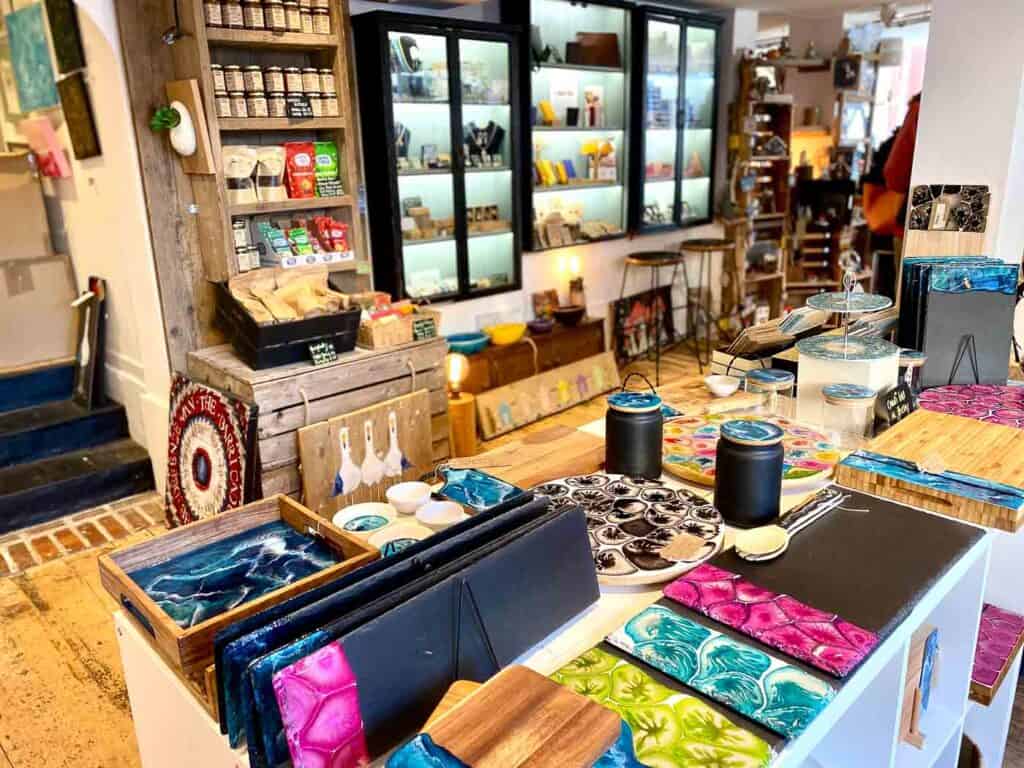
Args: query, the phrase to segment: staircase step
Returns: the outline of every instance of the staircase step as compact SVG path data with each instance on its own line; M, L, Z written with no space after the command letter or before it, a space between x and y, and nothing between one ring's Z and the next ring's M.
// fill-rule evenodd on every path
M41 368L37 368L24 372L0 375L0 412L4 412L49 402L68 399L72 393L75 366L71 363Z
M128 438L102 445L0 469L0 533L42 523L152 489L154 485L152 468L148 454L141 446Z
M0 414L0 468L108 443L128 436L128 424L124 407L114 402L90 410L70 400L62 400Z

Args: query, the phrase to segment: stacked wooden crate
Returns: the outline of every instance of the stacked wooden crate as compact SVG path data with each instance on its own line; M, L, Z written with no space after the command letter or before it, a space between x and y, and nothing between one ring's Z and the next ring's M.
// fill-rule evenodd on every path
M433 459L440 462L449 456L447 406L443 362L448 347L443 339L437 338L382 350L359 349L339 357L336 362L321 366L303 363L256 371L242 362L229 345L217 346L188 354L188 373L192 378L259 406L257 425L264 495L283 493L298 498L301 487L297 433L299 428L422 389L429 391L432 427Z

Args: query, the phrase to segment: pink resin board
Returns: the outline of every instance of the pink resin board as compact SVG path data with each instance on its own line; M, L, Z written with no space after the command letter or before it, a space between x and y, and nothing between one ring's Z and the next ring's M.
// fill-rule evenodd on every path
M702 564L663 589L666 597L816 668L841 678L851 673L878 644L879 638L875 633L843 620L835 614L816 609L790 597L761 588L737 574L708 564Z
M1018 386L984 385L949 385L928 389L921 393L919 400L920 406L926 410L940 412L1020 429L1024 429L1024 387Z
M721 424L727 421L739 419L766 421L778 425L783 431L783 446L785 451L782 482L789 485L823 480L831 474L840 457L838 450L821 432L781 417L738 416L729 414L703 414L674 418L665 422L663 434L663 466L665 470L687 481L707 486L715 486L716 456Z
M1024 617L990 604L983 606L971 678L970 698L987 706L995 696L1024 641Z

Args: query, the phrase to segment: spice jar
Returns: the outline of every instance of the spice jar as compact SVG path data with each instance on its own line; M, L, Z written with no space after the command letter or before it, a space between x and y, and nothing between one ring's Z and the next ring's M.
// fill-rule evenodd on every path
M228 118L232 117L232 108L230 96L226 91L215 91L214 95L216 110L217 118Z
M306 93L316 92L317 94L320 90L320 82L319 73L316 68L308 67L301 70L302 91Z
M312 34L314 31L313 13L311 8L300 8L301 18L302 32L306 34Z
M264 82L263 73L261 67L257 65L250 65L243 68L243 75L244 91L251 92L264 91Z
M286 94L282 91L275 91L267 93L268 111L269 117L280 118L287 117L287 107Z
M266 95L263 90L258 90L247 93L246 100L247 113L249 117L260 118L264 118L268 116L268 104Z
M224 26L234 29L239 29L244 28L244 18L242 9L241 0L224 0L222 4L222 14Z
M313 24L314 32L318 34L329 35L331 32L330 12L326 7L314 9L313 14Z
M223 27L223 18L222 5L220 0L204 0L204 13L205 23L207 27Z
M300 68L296 67L287 67L284 69L285 89L288 93L303 93L303 80Z
M241 91L234 91L230 93L231 116L237 118L246 118L248 115L245 93Z
M241 66L237 65L228 65L223 67L226 90L229 92L244 90L244 79L242 73Z
M243 8L243 18L244 26L248 29L252 29L261 30L265 29L265 19L263 6L261 0L242 0Z
M210 68L214 92L227 91L223 66L219 64L211 64Z
M314 117L322 117L324 113L323 110L323 101L319 92L309 92L305 94L308 98L311 108Z
M302 32L301 13L297 0L285 0L284 4L286 27L287 31L292 32Z
M333 117L339 116L339 103L336 93L322 93L323 112L324 116Z
M265 27L274 31L285 31L287 27L286 15L283 0L265 0L264 5Z
M319 77L320 85L319 90L324 93L336 93L335 80L333 70L326 68L321 68L319 71Z

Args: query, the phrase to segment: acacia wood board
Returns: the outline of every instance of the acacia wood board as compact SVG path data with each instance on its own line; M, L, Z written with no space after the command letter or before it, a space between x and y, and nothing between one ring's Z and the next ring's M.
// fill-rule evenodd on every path
M525 667L516 665L507 667L426 729L433 741L467 765L477 768L516 768L527 765L531 768L589 768L615 743L621 732L621 721L617 714Z
M1018 488L1024 488L1024 430L943 413L918 410L864 446L866 451L915 463L927 469L932 467ZM1015 532L1024 526L1024 508L1016 510L852 467L841 462L836 468L836 480L839 484L979 525Z
M664 403L673 407L684 415L701 414L699 413L715 414L756 407L762 403L763 395L759 393L752 393L740 390L733 394L725 397L717 397L710 392L699 375L683 378L660 387L658 393Z

